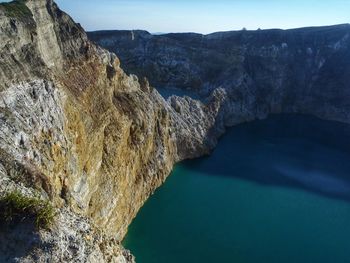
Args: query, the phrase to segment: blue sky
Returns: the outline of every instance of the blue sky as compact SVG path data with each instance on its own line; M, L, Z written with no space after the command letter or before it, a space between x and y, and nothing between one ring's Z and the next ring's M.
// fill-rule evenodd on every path
M71 15L76 21L81 23L86 30L113 29L143 29L153 32L194 32L207 33L218 31L240 29L244 27L248 29L267 28L289 28L346 23L350 22L350 0L56 0L60 7Z

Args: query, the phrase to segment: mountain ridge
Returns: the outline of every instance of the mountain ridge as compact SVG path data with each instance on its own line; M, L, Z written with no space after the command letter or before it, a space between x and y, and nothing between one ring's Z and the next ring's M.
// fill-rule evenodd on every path
M130 36L131 32L126 31L102 32L88 33L89 38L107 49L117 53L126 72L132 73L147 77L153 86L163 88L169 87L195 91L204 97L208 97L215 90L221 87L227 94L227 99L224 107L228 126L235 123L238 115L243 117L246 113L239 113L233 104L242 104L242 108L247 108L246 112L252 112L252 119L254 115L265 116L271 113L299 113L310 114L323 118L345 122L349 122L349 107L347 101L349 94L348 86L350 70L350 26L346 24L331 26L284 30L235 31L214 33L209 35L191 34L172 34L156 36L150 35L144 32L134 32L132 39Z
M194 35L207 36L219 34L229 34L241 32L248 32L252 33L257 32L282 31L282 32L301 31L305 31L314 30L323 31L331 29L337 29L344 28L348 29L350 27L350 23L343 23L339 24L320 26L310 26L295 28L286 29L276 28L261 29L253 30L246 29L242 30L215 31L215 32L205 34L194 32L177 32L157 33L153 33L147 30L139 29L128 30L120 29L113 29L97 30L87 31L87 33L92 35L96 33L119 33L121 32L128 33L132 32L137 33L143 33L149 35L157 36L178 35Z

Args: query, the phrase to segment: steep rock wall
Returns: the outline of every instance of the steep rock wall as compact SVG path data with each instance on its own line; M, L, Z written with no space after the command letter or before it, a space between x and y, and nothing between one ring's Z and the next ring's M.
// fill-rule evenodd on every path
M56 225L49 231L41 230L39 234L22 224L5 230L4 238L0 239L0 259L10 260L16 257L22 262L133 262L133 257L119 245L131 221L150 194L165 181L176 161L208 153L216 143L216 136L208 140L208 133L222 133L213 126L221 105L215 97L206 104L188 99L173 98L171 103L166 102L143 78L140 82L136 76L127 76L120 67L118 58L88 41L85 31L50 0L30 0L0 5L0 80L0 165L1 195L16 189L29 196L39 193L42 198L51 200L58 212ZM14 237L19 230L25 233L20 241L24 250L16 250L16 246L5 242L6 238ZM21 12L12 9L14 4L19 5Z
M315 30L311 29L290 34L277 31L252 33L248 32L219 33L206 36L191 34L155 37L145 32L132 32L133 37L129 38L130 32L97 35L99 43L120 53L128 71L148 76L152 83L195 89L205 97L204 102L173 96L166 101L151 87L146 79L124 73L116 56L90 42L82 28L50 0L16 1L20 8L15 10L10 5L0 4L0 195L17 190L28 196L37 195L52 202L58 211L55 225L49 230L34 231L26 222L4 229L0 238L0 261L10 261L16 258L21 262L134 262L133 257L119 245L129 224L150 194L163 183L176 161L208 154L224 131L226 126L265 117L268 113L291 112L310 113L325 118L349 122L348 87L348 26Z
M205 98L218 88L224 89L227 95L225 102L222 108L226 124L232 125L245 121L264 117L271 113L300 113L316 115L321 118L350 123L350 109L348 101L350 97L350 24L325 27L306 28L287 30L269 30L220 32L207 35L188 33L157 35L152 35L145 31L102 31L89 33L89 37L98 44L118 54L126 71L132 73L149 78L151 85L158 87L174 87L196 91Z

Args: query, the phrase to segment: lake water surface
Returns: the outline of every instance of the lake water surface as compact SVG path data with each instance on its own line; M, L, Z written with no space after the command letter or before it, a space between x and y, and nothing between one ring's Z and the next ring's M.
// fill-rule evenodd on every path
M124 246L132 251L138 263L214 263L218 262L249 263L350 263L350 126L303 116L283 115L234 127L223 137L213 154L209 157L188 161L178 165L165 184L146 203L130 227Z

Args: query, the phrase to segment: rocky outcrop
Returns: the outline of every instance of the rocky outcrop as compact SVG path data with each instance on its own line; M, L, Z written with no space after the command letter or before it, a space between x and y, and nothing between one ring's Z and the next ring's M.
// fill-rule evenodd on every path
M220 32L207 35L189 33L179 34L152 35L144 31L104 31L88 33L91 39L102 46L118 54L126 71L149 78L151 85L158 87L174 87L194 90L206 97L219 87L228 94L222 108L226 124L230 125L258 118L262 118L271 113L299 113L312 114L322 118L350 123L350 107L348 101L350 94L350 24L334 26L296 29L290 30L271 30Z
M117 56L90 42L84 30L50 0L20 0L0 5L0 197L15 190L25 196L34 196L51 202L57 213L54 223L50 229L35 230L32 218L0 226L0 262L134 262L133 256L120 245L129 224L145 201L164 181L177 161L210 153L226 126L263 117L270 113L289 112L311 113L326 118L349 122L347 79L349 75L348 52L349 43L348 26L287 32L281 31L241 32L221 33L205 36L194 34L174 34L156 37L144 32L105 32L92 35L95 41L119 52L128 71L148 76L153 84L195 89L205 97L202 102L187 97L181 98L174 96L165 101L146 79L126 74L121 67Z
M0 239L0 261L33 262L133 262L133 257L119 245L129 224L145 201L167 177L176 161L209 153L217 139L207 139L210 133L222 133L214 125L221 106L220 100L214 97L206 104L187 98L173 98L168 103L143 79L139 81L135 75L127 76L120 67L118 57L91 43L82 28L78 25L51 0L29 0L0 5L0 179L0 196L15 190L27 195L37 195L52 202L57 212L54 226L49 230L34 231L31 222L23 222L2 228L3 234ZM20 250L16 244L21 244Z

